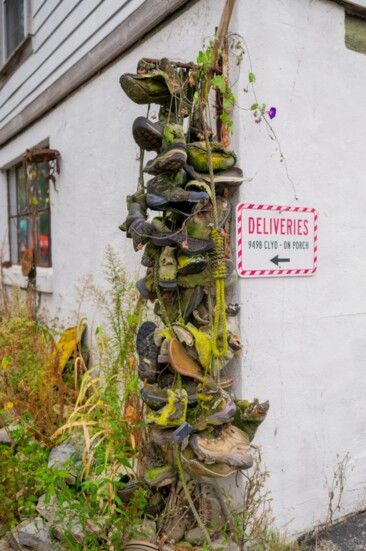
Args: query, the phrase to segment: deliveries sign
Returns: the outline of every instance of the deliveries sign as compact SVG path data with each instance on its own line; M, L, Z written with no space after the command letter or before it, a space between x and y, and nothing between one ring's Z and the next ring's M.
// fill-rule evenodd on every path
M237 206L237 272L242 277L298 276L312 275L317 271L317 214L315 209L308 208L247 204L242 203Z

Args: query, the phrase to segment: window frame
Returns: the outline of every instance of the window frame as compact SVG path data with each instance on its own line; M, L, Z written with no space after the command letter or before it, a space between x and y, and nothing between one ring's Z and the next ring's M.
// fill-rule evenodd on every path
M7 191L8 213L9 258L14 266L20 266L21 260L19 225L19 218L28 218L32 216L32 212L29 208L29 198L27 195L27 210L22 213L19 209L19 190L18 169L23 167L25 173L25 165L21 162L16 162L13 166L7 167ZM50 190L50 182L48 179L48 201L46 207L41 207L36 209L37 213L37 252L40 253L40 225L39 221L41 213L46 212L48 213L48 253L49 257L47 263L38 260L36 266L38 272L38 268L48 269L52 268L52 242L51 219ZM10 181L10 171L14 172L15 195L16 197L16 214L11 214L11 192L10 187L12 184ZM16 242L17 258L12 258L13 252L13 233L14 231L13 220L16 220Z
M5 19L5 15L4 8L6 0L0 0L0 89L18 68L32 53L31 19L31 0L23 0L24 10L24 34L23 38L13 51L6 57L6 42Z

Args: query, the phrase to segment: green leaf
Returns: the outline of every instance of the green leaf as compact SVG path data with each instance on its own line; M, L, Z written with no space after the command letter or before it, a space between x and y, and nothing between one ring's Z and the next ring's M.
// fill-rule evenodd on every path
M206 61L207 63L207 58L204 53L203 51L199 51L199 52L196 59L197 64L201 64L202 66Z
M12 358L10 357L5 357L2 359L1 366L2 368L7 369L7 368L12 362Z
M31 199L32 205L38 205L39 203L38 199L34 196L33 195Z
M254 111L254 110L258 109L258 103L255 103L251 105L250 110Z
M226 112L231 112L233 106L233 102L230 100L226 98L223 101L223 107Z
M217 75L211 79L210 84L217 87L221 93L225 93L225 92L227 89L225 82L225 81L222 75Z
M250 83L254 83L256 82L256 78L253 72L249 72L248 78L249 76L249 81Z

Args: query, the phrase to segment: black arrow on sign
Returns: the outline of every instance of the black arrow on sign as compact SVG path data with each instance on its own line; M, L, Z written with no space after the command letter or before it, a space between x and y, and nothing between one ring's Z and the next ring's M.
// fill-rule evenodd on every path
M276 256L269 260L278 266L281 261L281 263L285 262L289 262L291 260L288 258L279 258L277 254Z

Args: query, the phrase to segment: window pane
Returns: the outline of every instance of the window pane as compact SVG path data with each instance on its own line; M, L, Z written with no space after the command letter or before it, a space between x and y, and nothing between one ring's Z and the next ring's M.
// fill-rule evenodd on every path
M39 265L44 266L50 266L50 220L49 211L47 210L39 213L39 222L38 245L38 261Z
M10 238L10 256L12 263L18 263L19 261L18 250L18 219L16 218L12 218L11 217L9 226Z
M25 213L28 209L28 204L26 190L25 174L23 165L16 170L17 181L18 187L18 213Z
M31 229L28 217L19 217L18 220L18 235L19 251L19 255L20 259L25 249L30 245L31 239Z
M38 174L37 183L38 191L37 196L38 204L38 208L47 208L49 203L49 182L46 177L47 169L46 165L41 165L38 169Z
M6 34L6 59L13 52L24 37L24 0L5 0L4 5L5 30Z
M9 170L8 173L8 183L9 205L9 212L10 216L16 215L17 213L17 199L16 178L16 174L15 170Z

